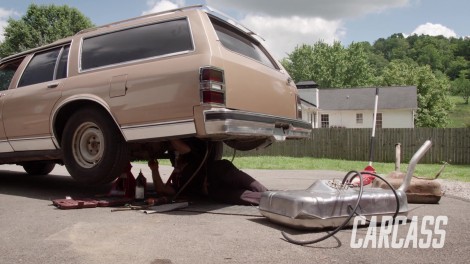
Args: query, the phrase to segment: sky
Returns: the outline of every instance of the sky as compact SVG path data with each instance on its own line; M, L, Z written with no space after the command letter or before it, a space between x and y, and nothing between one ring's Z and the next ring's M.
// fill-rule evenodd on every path
M464 0L292 0L288 1L284 0L29 0L0 0L0 42L4 39L3 33L8 19L19 19L24 15L30 3L45 4L66 5L77 8L97 26L154 12L184 6L199 4L206 4L219 10L234 18L258 34L266 40L265 44L278 59L285 57L294 50L297 45L306 44L313 44L319 40L329 43L339 41L344 45L348 45L353 42L369 41L372 45L378 38L386 38L395 33L401 33L407 36L412 34L441 35L448 37L470 37L470 1Z

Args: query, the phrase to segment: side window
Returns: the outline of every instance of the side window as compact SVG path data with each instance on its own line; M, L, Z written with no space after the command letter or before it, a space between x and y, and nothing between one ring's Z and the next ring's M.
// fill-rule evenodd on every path
M26 68L19 82L18 87L20 87L35 84L49 81L53 80L54 76L54 72L57 59L61 48L56 48L48 51L36 54L32 59Z
M81 69L84 70L131 61L181 52L193 50L193 46L191 34L187 18L127 29L84 39L82 46Z
M65 45L67 46L55 48L47 51L35 54L29 63L24 72L19 82L18 87L26 86L44 82L51 81L57 79L61 79L67 77L67 65L69 50L70 45Z
M22 57L22 58L7 62L1 65L0 66L0 91L6 90L8 89L12 79L14 75L22 61L23 61L24 57Z
M66 78L67 76L67 70L69 50L70 46L68 45L66 46L65 46L61 52L59 61L58 62L57 66L55 79L59 79Z

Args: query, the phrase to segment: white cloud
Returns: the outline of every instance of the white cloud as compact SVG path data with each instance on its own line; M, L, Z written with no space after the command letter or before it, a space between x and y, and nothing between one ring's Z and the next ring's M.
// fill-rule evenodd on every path
M184 0L171 1L167 0L156 1L154 0L150 0L146 2L150 9L142 12L142 16L143 15L160 12L177 8L185 5L185 4Z
M412 33L413 36L413 34L420 35L424 35L437 36L441 35L447 38L453 37L457 37L457 34L451 29L444 26L440 24L427 23L417 27Z
M0 42L3 42L4 40L4 29L8 24L8 19L13 16L19 16L19 13L13 10L7 10L3 8L0 7Z
M345 34L340 20L329 21L321 18L306 18L295 16L287 18L253 15L247 15L241 22L266 40L266 45L271 52L278 58L286 57L287 53L293 51L296 46L304 43L308 44L312 44L317 41L320 40L330 43L341 38Z
M363 16L372 13L379 13L387 9L401 7L408 5L411 0L350 0L342 1L320 0L296 0L295 2L282 0L206 0L207 4L215 8L223 10L230 10L237 14L241 22L267 40L267 47L279 58L283 58L288 53L292 52L295 46L303 43L312 44L319 40L330 43L336 40L341 40L346 34L346 30L344 27L344 19Z

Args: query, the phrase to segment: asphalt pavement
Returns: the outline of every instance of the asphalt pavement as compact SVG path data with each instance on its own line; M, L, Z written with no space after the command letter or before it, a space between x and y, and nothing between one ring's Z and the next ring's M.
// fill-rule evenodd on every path
M438 205L409 205L412 209L408 218L417 220L396 226L395 240L410 240L407 248L402 244L395 248L384 248L385 240L392 239L392 235L382 240L381 248L372 248L379 236L370 237L371 228L361 227L356 232L350 228L341 231L333 237L316 244L300 246L289 243L281 237L281 230L298 239L311 239L325 235L324 231L308 232L296 230L273 223L261 216L255 206L233 206L220 204L207 200L193 201L186 209L156 214L146 214L139 211L111 212L111 207L69 210L60 210L51 205L51 200L68 196L77 198L92 197L109 192L110 185L94 187L80 185L70 177L64 167L58 165L49 176L31 176L26 174L19 165L0 165L0 263L100 263L144 263L148 264L189 263L403 263L469 263L470 251L470 201L444 196ZM346 172L334 171L316 171L244 170L270 189L304 189L317 179L342 178ZM151 174L145 164L133 164L133 172L136 176L141 168L151 187ZM163 177L169 177L171 167L161 166ZM447 221L436 224L443 216ZM418 236L420 240L409 239ZM380 226L375 230L380 233Z

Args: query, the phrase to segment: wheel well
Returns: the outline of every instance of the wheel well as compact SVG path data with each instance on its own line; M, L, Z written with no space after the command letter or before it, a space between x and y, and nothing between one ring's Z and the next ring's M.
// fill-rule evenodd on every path
M86 108L96 108L97 110L102 112L109 116L109 118L113 118L109 113L103 106L98 103L92 101L86 100L78 100L69 103L61 108L55 118L54 125L53 123L54 135L55 135L59 145L61 144L63 132L66 124L71 115L79 109Z

